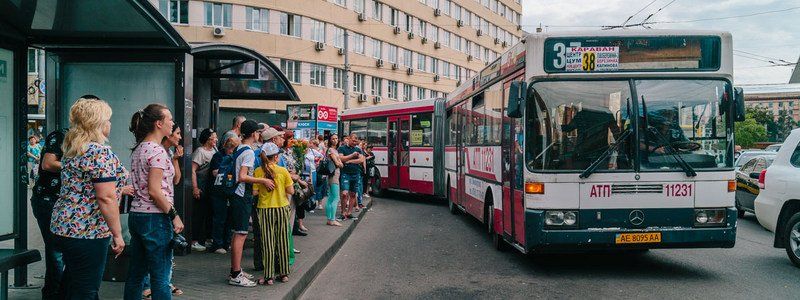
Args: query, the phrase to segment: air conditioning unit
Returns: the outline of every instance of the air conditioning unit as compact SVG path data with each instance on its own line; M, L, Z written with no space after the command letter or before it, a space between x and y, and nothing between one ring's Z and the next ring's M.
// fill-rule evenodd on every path
M316 42L315 45L315 50L318 51L323 51L325 48L325 44L322 42Z
M505 41L502 42L502 47L507 47L508 45L509 44Z
M364 94L359 94L357 97L357 101L361 103L366 102L367 100L367 96Z
M434 82L438 82L440 80L440 76L439 75L435 75L433 78Z
M439 42L435 42L434 44L434 48L436 49L440 49L441 47L441 43Z
M461 79L460 81L459 79L456 83L456 87L459 87L462 83Z
M413 75L414 73L414 69L410 67L408 67L406 71L407 75Z
M380 103L381 101L381 97L379 96L374 96L373 99L373 103L376 104Z
M463 27L464 25L464 21L462 20L457 20L457 27Z
M358 21L362 22L366 21L366 17L365 13L358 13L357 17Z
M381 67L385 64L384 63L383 59L377 59L376 62L376 67Z
M410 32L407 34L408 39L413 39L414 37L414 33Z
M483 31L481 29L477 29L476 34L477 32L477 36L481 36L483 35Z
M437 9L439 8L435 9L434 10L434 15L437 16L441 16L442 12L441 9Z
M427 37L423 37L421 40L422 44L426 44L428 42L428 38Z
M393 70L397 70L399 67L397 63L392 63L391 67L392 69Z
M394 34L400 34L401 32L401 31L400 27L395 26L393 29Z
M517 25L517 30L522 30L522 25Z
M467 58L468 61L472 61L473 60L473 56L472 55L468 55Z
M213 35L216 37L221 37L225 35L225 31L224 28L220 27L214 27L213 30Z
M338 55L343 55L345 54L345 50L342 48L338 48L337 51Z
M500 39L499 38L495 38L494 40L494 44L499 44L500 43Z

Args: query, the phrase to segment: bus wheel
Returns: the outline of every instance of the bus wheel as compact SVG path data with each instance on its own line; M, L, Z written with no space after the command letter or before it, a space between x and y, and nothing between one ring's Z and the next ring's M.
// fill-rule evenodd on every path
M501 251L501 252L506 250L506 243L502 236L499 234L493 232L492 234L491 232L492 238L492 242L493 246L497 251Z
M786 250L787 254L792 262L795 266L800 267L800 212L793 215L786 224L786 228L783 232L787 235L786 238Z
M384 191L381 187L381 177L380 175L377 171L375 172L376 176L372 179L370 189L370 193L372 196L381 197L384 195Z
M458 215L459 213L459 209L454 202L453 202L451 197L453 196L451 194L450 183L448 179L447 190L446 194L447 196L448 206L450 213L454 215Z
M486 209L484 220L486 223L487 232L491 235L494 234L494 230L493 225L494 227L493 220L493 203L489 203Z

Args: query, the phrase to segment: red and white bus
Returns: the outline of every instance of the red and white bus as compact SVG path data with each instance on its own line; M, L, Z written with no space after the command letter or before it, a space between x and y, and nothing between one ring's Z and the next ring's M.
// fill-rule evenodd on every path
M370 107L345 110L341 113L342 133L347 134L355 134L374 147L375 163L378 180L373 181L372 191L377 194L387 189L429 195L444 196L446 191L443 180L444 174L442 151L443 147L441 141L444 130L435 128L444 125L442 117L444 108L444 99L429 99ZM434 112L437 108L440 113L435 116Z
M734 93L732 81L732 44L730 33L703 31L624 30L529 35L448 96L446 106L444 143L446 196L452 213L464 212L485 223L497 247L511 244L521 252L590 249L626 249L734 247L736 233L736 210L734 206L733 141L734 121L743 119L744 105L739 93Z

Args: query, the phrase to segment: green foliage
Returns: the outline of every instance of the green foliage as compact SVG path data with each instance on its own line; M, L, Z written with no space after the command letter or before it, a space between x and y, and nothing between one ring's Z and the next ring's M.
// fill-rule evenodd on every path
M748 117L745 121L741 122L737 122L735 126L735 143L745 148L753 147L756 142L762 142L767 140L767 131L764 125L760 124L753 118Z

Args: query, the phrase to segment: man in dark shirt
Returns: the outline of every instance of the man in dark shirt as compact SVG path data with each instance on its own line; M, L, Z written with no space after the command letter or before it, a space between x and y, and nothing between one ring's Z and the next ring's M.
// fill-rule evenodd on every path
M49 299L56 298L61 282L64 266L61 253L56 250L52 242L53 238L50 228L50 223L53 207L59 196L61 185L60 173L62 166L60 161L63 154L61 146L67 130L58 130L50 133L46 138L45 144L39 166L39 176L34 186L31 200L31 207L45 245L45 256L46 270L44 284L42 290L42 299Z
M356 203L356 198L362 187L361 173L362 165L365 161L365 157L360 154L360 149L356 147L357 141L357 137L352 133L350 137L345 139L345 143L338 148L340 159L345 165L341 170L340 183L341 188L342 214L344 219L352 218L352 210Z
M610 111L593 110L585 108L576 114L569 124L563 125L561 129L564 133L577 130L577 136L574 155L578 168L586 168L608 149L609 145L608 138L609 129L616 139L619 135L620 131L616 121Z

